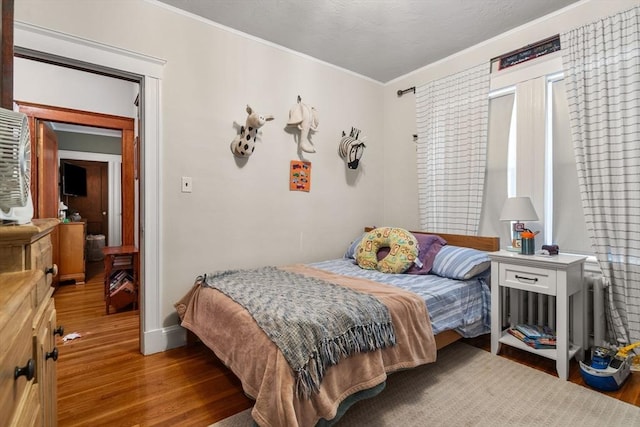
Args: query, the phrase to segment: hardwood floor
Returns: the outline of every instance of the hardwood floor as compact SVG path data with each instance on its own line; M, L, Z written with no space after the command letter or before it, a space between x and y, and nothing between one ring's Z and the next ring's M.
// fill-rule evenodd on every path
M59 357L58 362L58 421L60 426L205 426L250 407L252 403L243 393L239 380L203 345L176 349L148 356L139 353L139 311L127 311L106 315L102 294L102 262L87 263L86 285L63 285L54 293L58 323L64 326L66 334L77 332L82 338L66 342L58 338ZM555 375L555 362L520 350L503 346L502 356ZM640 373L635 371L619 391L606 393L612 397L640 406ZM470 344L488 351L490 346L489 336L464 341ZM572 360L570 381L584 386L576 361Z
M243 393L239 380L203 345L176 349L144 357L139 350L139 312L130 310L106 315L103 299L102 262L87 264L86 285L63 285L54 293L58 324L64 326L65 334L76 332L83 337L64 343L59 337L58 382L58 426L205 426L250 407L252 403Z

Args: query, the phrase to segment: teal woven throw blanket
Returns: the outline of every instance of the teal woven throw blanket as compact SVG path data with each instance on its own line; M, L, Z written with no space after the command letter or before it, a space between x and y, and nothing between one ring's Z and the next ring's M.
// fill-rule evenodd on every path
M295 373L296 391L299 397L309 398L312 392L317 392L326 370L343 358L358 352L370 351L395 345L395 334L387 307L374 297L319 279L271 267L262 267L257 269L231 270L206 274L202 280L208 286L220 291L247 309L260 327L278 347Z

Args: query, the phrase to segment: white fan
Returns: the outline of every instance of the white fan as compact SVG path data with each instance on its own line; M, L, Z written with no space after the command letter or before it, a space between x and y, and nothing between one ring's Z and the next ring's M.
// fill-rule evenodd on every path
M30 135L27 118L25 114L6 109L0 107L0 218L3 222L8 221L23 224L30 222L33 216L33 206L30 193L31 153Z

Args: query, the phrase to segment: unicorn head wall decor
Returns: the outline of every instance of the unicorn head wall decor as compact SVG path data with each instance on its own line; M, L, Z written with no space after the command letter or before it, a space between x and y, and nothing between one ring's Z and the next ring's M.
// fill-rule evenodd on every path
M352 127L348 137L343 130L342 134L342 138L340 142L338 151L340 155L347 163L348 168L353 169L357 169L361 158L366 147L364 143L367 138L364 136L360 137L360 130L356 128Z
M253 110L248 104L246 110L248 114L245 125L240 128L240 133L235 137L230 146L232 153L238 157L249 157L253 152L255 148L255 143L258 131L266 122L274 119L273 115L262 115L255 112Z

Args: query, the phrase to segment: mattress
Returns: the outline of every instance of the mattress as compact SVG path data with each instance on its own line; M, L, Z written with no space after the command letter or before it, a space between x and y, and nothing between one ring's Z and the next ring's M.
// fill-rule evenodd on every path
M353 259L341 258L306 264L310 266L341 275L365 279L394 286L414 293L420 296L426 303L434 335L447 330L454 330L466 338L472 338L490 332L490 303L491 297L489 283L489 269L486 273L469 280L455 280L438 276L434 274L423 275L382 273L376 270L369 270L360 268Z

